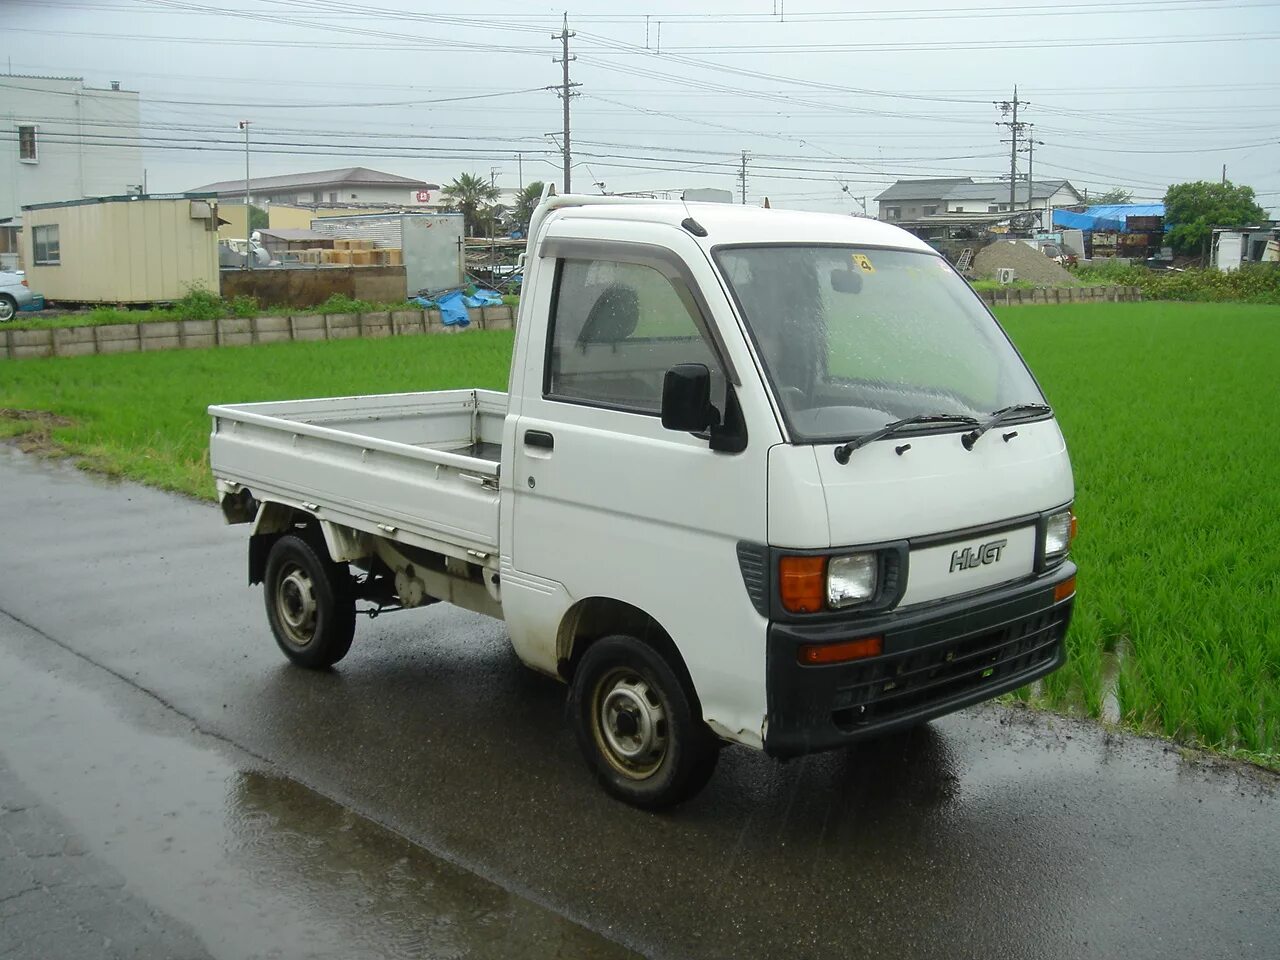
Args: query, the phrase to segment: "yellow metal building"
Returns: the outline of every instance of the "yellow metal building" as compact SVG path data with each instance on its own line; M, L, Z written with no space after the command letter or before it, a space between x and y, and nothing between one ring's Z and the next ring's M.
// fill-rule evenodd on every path
M292 206L273 202L268 208L269 229L310 229L312 220L337 216L348 216L392 212L392 207L365 204L350 206ZM223 206L224 218L229 207Z
M217 202L211 193L135 197L107 197L24 206L22 241L25 268L30 287L50 301L94 303L151 303L178 300L196 286L218 293Z
M218 209L218 214L220 221L218 232L219 239L245 239L248 235L246 212L247 208L243 204L227 203L220 203Z

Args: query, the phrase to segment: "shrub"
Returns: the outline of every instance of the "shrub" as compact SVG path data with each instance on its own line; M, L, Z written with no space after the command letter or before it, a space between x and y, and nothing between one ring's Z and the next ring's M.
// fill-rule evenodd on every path
M378 304L368 301L354 299L343 294L332 294L326 301L312 308L308 312L328 314L343 313L364 313L377 312L381 309Z
M174 302L171 309L175 319L186 320L209 320L225 317L228 313L228 305L219 295L199 286L192 286L184 297Z
M1178 271L1153 271L1141 266L1109 263L1081 268L1077 275L1087 283L1113 283L1141 287L1145 299L1188 301L1223 302L1227 301L1280 304L1280 263L1243 264L1237 271L1224 272L1213 269L1190 269Z
M238 295L229 302L227 306L231 314L236 317L253 317L261 312L258 300L252 296Z

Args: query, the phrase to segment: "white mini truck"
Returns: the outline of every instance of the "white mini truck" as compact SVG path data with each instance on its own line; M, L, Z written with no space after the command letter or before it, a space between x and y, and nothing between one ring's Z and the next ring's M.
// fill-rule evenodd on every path
M284 655L303 667L327 668L347 655L359 602L372 612L446 602L505 620L515 652L527 666L568 683L572 718L588 762L609 792L650 808L684 800L705 785L726 740L784 758L834 748L919 723L1027 684L1061 666L1075 591L1073 479L1063 436L1032 374L981 300L937 253L905 231L873 220L722 205L563 196L545 198L533 216L508 394L479 389L214 406L210 456L225 518L250 525L249 581L264 584L268 620Z

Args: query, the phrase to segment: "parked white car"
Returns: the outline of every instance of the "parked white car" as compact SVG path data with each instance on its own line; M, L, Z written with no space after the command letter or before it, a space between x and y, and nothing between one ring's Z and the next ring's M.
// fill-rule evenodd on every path
M27 280L22 272L6 271L0 271L0 323L11 321L22 308L29 306L34 302L34 297L29 287Z
M210 455L225 518L251 525L248 579L265 585L267 618L282 652L302 667L327 668L349 652L358 602L386 610L446 601L505 620L515 652L529 667L565 681L581 748L603 786L630 803L658 807L691 797L707 781L724 741L788 758L906 727L1025 685L1062 665L1075 588L1073 478L1062 434L1029 369L980 299L935 251L898 227L868 219L721 205L566 196L544 199L533 219L508 393L469 390L214 406Z

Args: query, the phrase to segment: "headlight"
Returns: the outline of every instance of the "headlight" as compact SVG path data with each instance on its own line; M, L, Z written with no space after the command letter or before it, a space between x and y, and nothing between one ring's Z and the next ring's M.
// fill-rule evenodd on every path
M1052 514L1046 519L1045 534L1042 559L1047 561L1060 558L1066 554L1070 547L1075 525L1075 520L1070 508Z
M877 586L877 556L871 552L830 558L828 565L827 588L827 603L829 607L838 608L869 600L875 595Z

